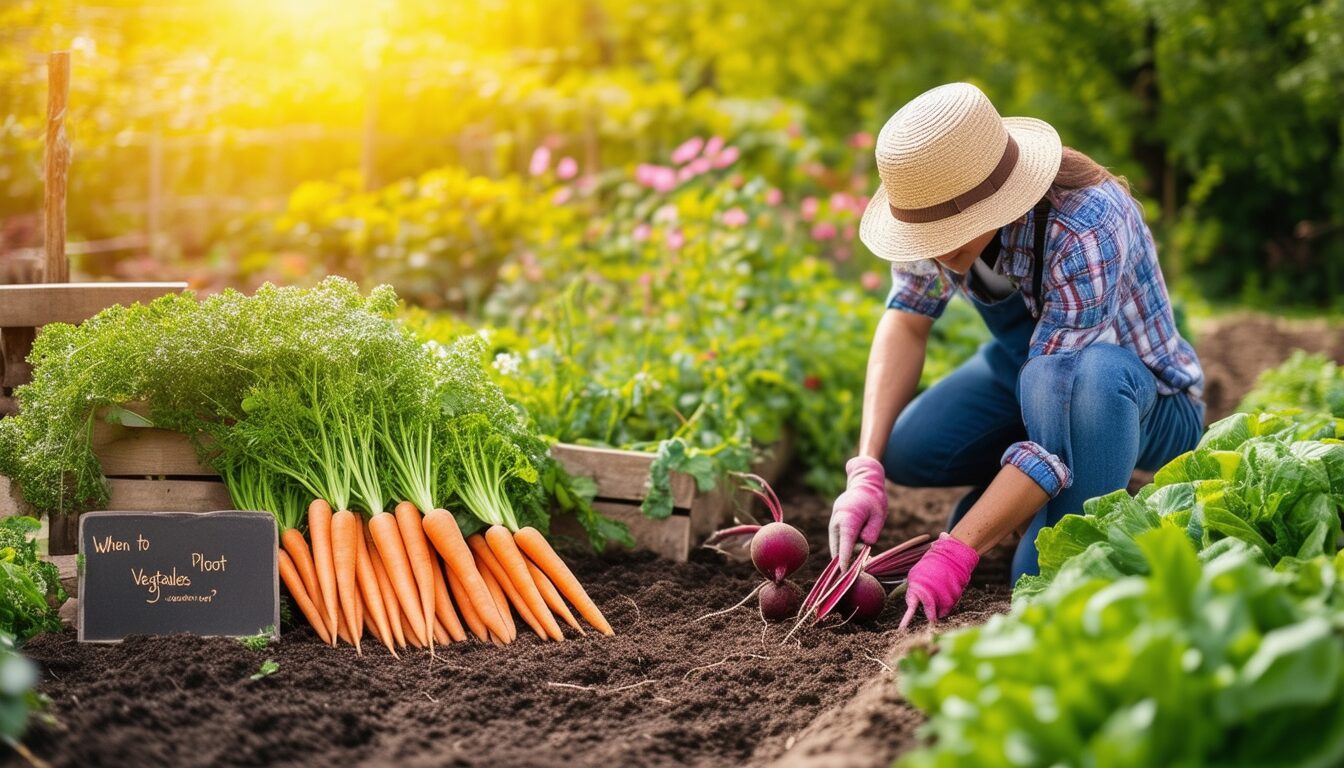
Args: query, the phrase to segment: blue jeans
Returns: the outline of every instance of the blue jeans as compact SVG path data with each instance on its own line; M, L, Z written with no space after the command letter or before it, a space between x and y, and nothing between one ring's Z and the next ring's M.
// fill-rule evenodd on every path
M1072 484L1038 510L1014 555L1012 579L1039 572L1035 542L1038 532L1070 513L1082 513L1084 501L1126 487L1135 466L1152 471L1196 445L1203 430L1204 404L1184 394L1158 395L1155 377L1131 350L1098 342L1079 351L1038 357L1016 369L1013 357L996 341L990 341L965 364L914 399L901 414L892 431L884 459L887 477L897 484L918 487L974 486L974 490L960 501L950 520L949 529L965 514L999 471L1002 453L1014 442L1028 438L1059 457L1073 472Z

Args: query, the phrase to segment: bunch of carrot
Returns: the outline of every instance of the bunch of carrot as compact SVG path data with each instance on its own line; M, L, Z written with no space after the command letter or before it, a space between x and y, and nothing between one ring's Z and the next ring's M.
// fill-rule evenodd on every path
M438 508L423 516L411 502L398 503L394 512L380 512L367 519L348 510L333 513L328 503L318 498L307 509L311 544L293 527L282 533L281 576L302 613L324 641L335 646L338 637L362 651L360 640L366 630L395 654L409 644L420 649L466 640L468 631L479 640L507 645L517 637L514 612L543 639L564 640L556 616L582 635L586 633L566 604L566 599L593 628L609 636L614 631L565 563L536 529L527 526L512 534L501 526L464 538L453 514Z

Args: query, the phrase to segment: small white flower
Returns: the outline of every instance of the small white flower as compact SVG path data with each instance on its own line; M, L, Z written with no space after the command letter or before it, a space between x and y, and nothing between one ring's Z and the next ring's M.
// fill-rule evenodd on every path
M507 376L515 374L519 371L522 360L518 355L510 353L497 353L492 366L502 374Z

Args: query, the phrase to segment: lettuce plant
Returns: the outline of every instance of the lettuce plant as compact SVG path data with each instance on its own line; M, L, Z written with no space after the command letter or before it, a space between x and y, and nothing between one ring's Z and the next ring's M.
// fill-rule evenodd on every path
M1146 576L1084 576L1052 587L1049 598L1017 604L1011 614L993 617L987 624L939 637L937 654L918 649L901 662L901 686L909 701L931 714L926 732L933 744L909 754L898 764L907 768L977 765L1041 766L1283 766L1328 768L1344 759L1344 615L1338 600L1344 577L1344 557L1289 561L1272 571L1257 548L1233 539L1202 564L1191 539L1178 527L1163 526L1139 534L1133 541Z

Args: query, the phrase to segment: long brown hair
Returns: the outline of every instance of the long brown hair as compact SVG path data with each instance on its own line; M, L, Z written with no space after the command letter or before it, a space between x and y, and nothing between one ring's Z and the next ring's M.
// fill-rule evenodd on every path
M1064 146L1060 166L1050 190L1050 194L1098 185L1113 179L1126 190L1131 191L1126 177L1116 175L1085 154L1068 146Z

